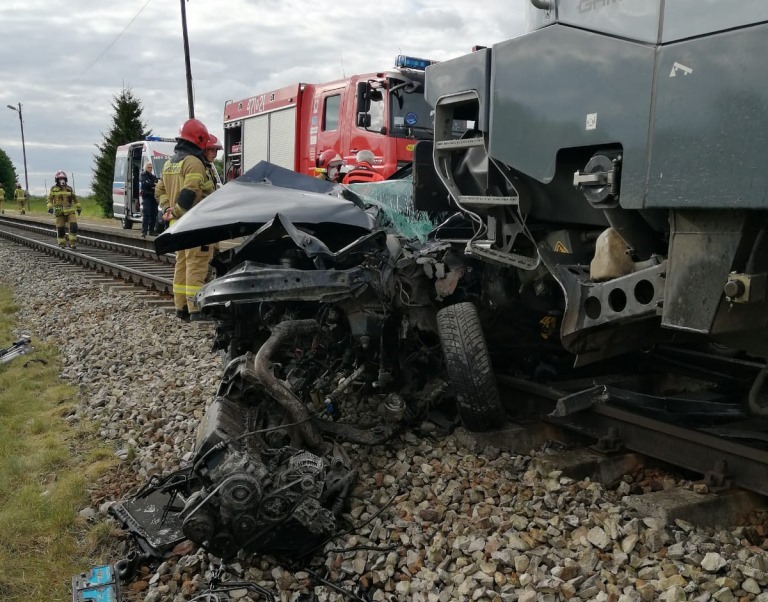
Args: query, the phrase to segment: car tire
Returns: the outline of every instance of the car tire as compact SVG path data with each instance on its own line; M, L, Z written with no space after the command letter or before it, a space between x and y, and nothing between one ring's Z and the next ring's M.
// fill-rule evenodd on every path
M472 303L464 302L442 308L437 314L438 331L448 375L457 401L457 408L464 426L471 431L484 431L500 427L505 421L505 413L501 404L497 385L477 310Z
M124 215L121 219L121 225L123 229L132 229L133 225L133 222L129 219L127 215Z

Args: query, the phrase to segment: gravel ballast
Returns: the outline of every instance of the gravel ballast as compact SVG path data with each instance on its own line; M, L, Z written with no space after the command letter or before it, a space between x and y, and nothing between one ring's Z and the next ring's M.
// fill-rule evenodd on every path
M308 566L288 567L269 557L243 556L226 568L230 578L253 581L273 591L278 600L309 600L313 590L318 601L351 599L325 585L313 585L312 572L365 600L408 600L438 602L461 600L541 602L589 600L618 602L768 600L768 546L761 526L721 530L699 529L682 521L667 526L656 519L640 517L622 501L627 494L640 492L638 480L628 475L615 490L607 490L596 482L572 480L555 471L544 475L531 467L531 459L542 450L523 456L489 448L476 455L460 445L461 438L426 439L407 432L389 445L376 448L354 448L351 454L361 474L346 519L359 527L329 543ZM58 260L32 259L25 249L0 240L3 283L13 287L19 307L19 329L59 348L64 366L61 378L79 388L81 398L77 410L66 418L73 423L91 422L138 485L149 475L173 471L191 458L197 424L216 388L221 363L217 354L210 352L212 327L185 324L129 294L106 293L77 268L53 266ZM216 559L188 544L176 550L178 554L144 571L126 587L125 599L179 602L202 592ZM93 521L108 521L109 497L97 507L82 510L81 515ZM258 600L242 590L230 594L238 600Z

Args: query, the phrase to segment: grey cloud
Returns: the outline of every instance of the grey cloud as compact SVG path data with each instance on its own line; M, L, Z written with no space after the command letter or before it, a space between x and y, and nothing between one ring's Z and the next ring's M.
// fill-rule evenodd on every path
M90 0L70 0L66 3L47 0L3 0L0 4L0 18L5 34L0 40L0 100L2 104L23 102L31 191L41 194L44 184L59 167L74 172L81 193L91 183L94 148L110 125L112 99L124 85L131 88L144 105L144 118L155 134L173 137L188 114L178 2L152 0L123 36L99 57L147 0L125 0L120 3L97 3ZM220 138L224 101L240 99L292 83L329 81L347 75L388 69L399 52L441 60L464 54L475 44L492 44L521 33L524 1L494 0L470 3L465 0L388 0L385 10L358 10L341 6L325 12L308 0L190 0L187 6L197 116ZM10 110L1 108L9 115L0 118L0 146L10 154L19 174L23 175L18 120Z

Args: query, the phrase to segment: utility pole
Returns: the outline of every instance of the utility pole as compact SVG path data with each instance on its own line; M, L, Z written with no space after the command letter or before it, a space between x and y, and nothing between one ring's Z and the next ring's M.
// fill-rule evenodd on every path
M12 105L8 104L7 107L12 110L17 112L19 117L20 123L22 143L23 158L25 181L25 189L27 201L27 209L29 209L28 205L29 201L29 194L28 175L26 155L25 146L25 139L24 135L22 111L22 106L19 101L17 108Z
M189 117L190 119L194 118L194 106L191 71L189 45L187 30L186 19L185 0L180 0L183 38L184 51L185 57L186 79Z

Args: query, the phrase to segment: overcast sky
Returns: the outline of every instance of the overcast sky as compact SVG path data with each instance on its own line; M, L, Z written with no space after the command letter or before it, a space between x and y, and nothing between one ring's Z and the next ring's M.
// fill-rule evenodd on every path
M156 135L174 137L188 115L179 0L1 0L0 5L0 147L12 158L23 187L24 172L18 114L5 106L22 102L30 192L42 195L58 168L73 174L78 193L85 194L90 188L95 147L111 124L111 98L126 86L143 102L145 120ZM240 99L296 82L317 83L337 79L342 76L391 68L398 53L443 61L469 52L473 45L491 45L524 32L525 0L390 0L380 3L323 2L304 0L189 0L186 4L196 115L221 139L224 101Z

